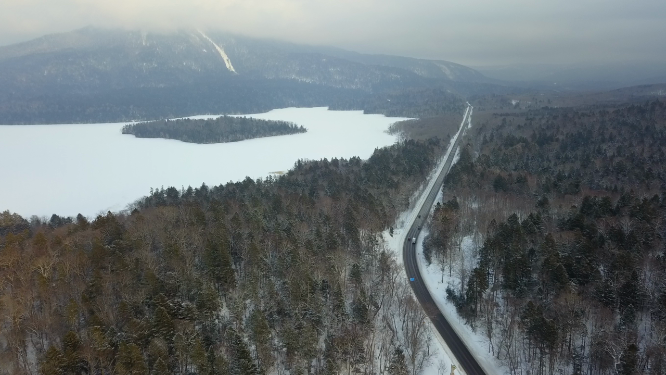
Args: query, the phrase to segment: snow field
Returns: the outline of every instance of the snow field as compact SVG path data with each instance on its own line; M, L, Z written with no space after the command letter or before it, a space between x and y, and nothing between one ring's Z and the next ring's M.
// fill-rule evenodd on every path
M248 176L253 179L266 177L272 172L289 171L299 159L348 158L355 156L366 159L378 148L396 143L396 137L385 132L389 125L404 118L388 118L382 115L364 115L362 111L330 111L324 107L314 108L287 108L246 116L260 119L289 121L308 128L307 133L253 139L240 142L203 145L164 139L141 139L121 134L121 128L126 123L0 126L0 159L9 161L3 167L3 177L0 186L0 211L9 210L28 218L33 215L50 217L53 213L66 216L75 216L79 213L92 218L100 213L123 210L135 200L149 193L150 188L199 186L203 183L212 186L233 181L241 181ZM209 118L220 116L204 115L192 118ZM65 168L62 161L70 161Z

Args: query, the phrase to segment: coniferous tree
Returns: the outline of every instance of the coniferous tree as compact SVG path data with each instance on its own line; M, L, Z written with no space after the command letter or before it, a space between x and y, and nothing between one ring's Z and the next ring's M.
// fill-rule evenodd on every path
M388 371L389 375L408 375L409 371L407 367L405 358L403 350L399 347L396 347L394 350L390 360Z
M620 361L620 374L625 375L632 375L637 374L636 368L638 361L638 348L636 344L630 343L624 350L621 356Z
M250 351L241 336L232 329L229 329L227 334L230 343L232 354L232 358L229 370L231 375L255 375L259 373L259 370L252 358Z
M125 375L139 375L148 374L148 369L144 361L140 348L135 343L121 343L117 355L115 369L118 374Z
M209 238L206 245L204 256L204 263L208 273L215 281L219 288L223 290L228 290L234 287L236 283L235 274L232 265L232 261L226 237L222 234L222 238L218 239Z

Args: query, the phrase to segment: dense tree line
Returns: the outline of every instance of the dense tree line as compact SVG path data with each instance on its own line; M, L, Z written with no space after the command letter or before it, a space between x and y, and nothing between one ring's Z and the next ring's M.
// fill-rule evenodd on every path
M487 334L490 351L515 373L528 370L535 374L573 373L578 374L666 374L665 320L666 281L666 221L666 105L663 100L646 103L615 108L550 108L508 115L496 114L488 122L478 148L467 145L448 177L444 189L446 196L456 197L436 208L427 245L429 258L454 278L446 294L470 325Z
M222 116L217 118L208 120L200 119L184 119L153 121L125 125L122 129L122 134L132 134L139 138L160 138L173 139L200 144L234 142L254 138L303 133L307 131L303 126L299 126L290 122L258 119L243 117Z
M174 85L122 88L106 88L100 91L84 91L74 90L64 93L61 87L46 87L39 91L39 95L25 96L10 94L0 94L0 124L39 124L115 122L138 121L181 117L205 114L236 114L261 113L277 108L326 106L333 102L366 96L366 92L355 90L329 87L284 79L260 79L238 76L207 79Z
M410 87L406 88L393 88L382 90L377 93L370 94L361 98L347 97L330 104L330 109L363 109L364 113L383 114L387 116L421 118L433 117L452 113L459 114L465 111L465 102L460 95L454 94L445 88L436 87L432 88Z
M23 231L29 229L30 223L19 215L11 213L9 211L5 211L0 214L0 236L6 235L10 233L18 233Z
M393 87L378 87L371 91L337 88L283 79L264 80L247 77L234 76L171 86L109 89L105 91L80 93L76 91L69 93L60 92L57 87L43 89L47 93L28 97L0 94L0 124L44 124L137 121L182 117L209 113L218 114L241 114L266 112L275 108L328 106L336 110L363 110L367 113L375 113L403 117L430 117L443 114L460 113L464 108L464 101L461 96L450 92L444 87L416 87L400 85Z
M213 187L156 189L135 204L131 212L103 214L91 220L85 217L67 218L54 215L47 221L33 218L30 222L7 212L0 217L0 373L228 374L301 373L331 374L340 373L417 374L430 354L427 318L412 295L391 252L384 248L380 232L390 226L404 206L400 198L410 193L427 174L447 143L433 140L426 142L409 141L376 151L367 162L357 158L297 162L292 171L277 178L241 181Z

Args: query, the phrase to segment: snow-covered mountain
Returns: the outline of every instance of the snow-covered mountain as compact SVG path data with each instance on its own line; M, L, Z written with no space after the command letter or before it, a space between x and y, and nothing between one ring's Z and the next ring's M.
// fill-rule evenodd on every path
M0 48L0 123L118 120L184 115L213 111L240 112L263 110L292 105L329 105L341 99L409 88L437 88L449 92L466 91L466 84L474 85L490 83L489 79L473 69L449 62L380 55L367 55L326 47L307 46L200 30L184 30L168 34L149 33L138 31L97 29L89 27L68 33L49 35L27 42Z

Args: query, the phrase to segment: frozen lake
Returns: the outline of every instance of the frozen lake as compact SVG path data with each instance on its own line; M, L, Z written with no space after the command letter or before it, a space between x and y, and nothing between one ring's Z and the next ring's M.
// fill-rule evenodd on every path
M275 110L266 113L246 116L264 119L290 121L308 128L308 133L255 139L232 143L200 145L161 139L140 139L120 133L124 123L56 125L0 126L0 158L3 162L0 171L0 211L9 210L27 218L33 215L50 217L54 213L63 216L74 216L79 213L88 216L95 216L101 212L122 210L130 203L149 193L150 188L200 186L203 182L210 186L243 179L248 176L254 179L267 176L272 172L290 170L298 159L315 159L358 156L366 160L376 148L393 144L397 139L385 132L389 125L404 118L388 118L381 115L365 115L360 111L329 111L325 108L288 108ZM195 116L201 118L214 116Z

